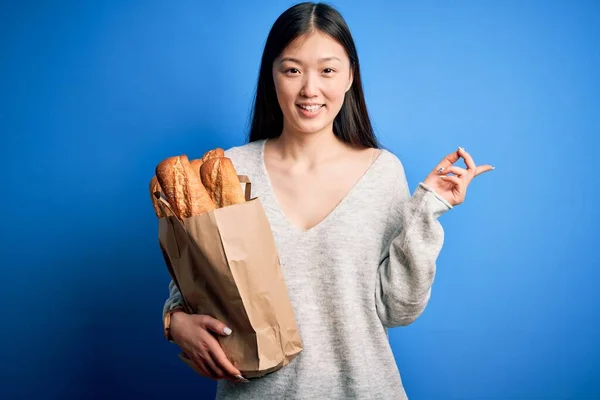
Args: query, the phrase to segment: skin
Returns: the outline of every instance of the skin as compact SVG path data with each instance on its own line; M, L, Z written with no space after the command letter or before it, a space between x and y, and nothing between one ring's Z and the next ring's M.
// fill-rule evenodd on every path
M487 164L477 166L472 156L461 147L444 157L441 161L428 175L423 182L440 195L453 206L464 203L468 187L474 178L484 173L496 168ZM453 165L453 164L463 157L467 169Z
M339 140L333 133L333 123L342 106L345 96L353 82L353 73L349 59L343 47L330 37L319 32L313 32L292 42L273 63L272 73L279 104L284 118L282 136L269 140L265 147L265 164L280 207L290 223L298 229L305 231L315 227L331 212L366 171L379 154L379 150L353 147ZM324 105L315 118L307 118L298 106L307 103Z
M318 32L314 32L293 41L273 63L272 72L279 105L285 118L281 137L268 140L265 149L265 165L279 204L291 224L304 231L316 226L331 212L366 171L381 151L376 149L355 148L340 141L333 133L333 121L341 108L345 95L354 82L350 62L343 47L329 36ZM226 357L215 336L227 334L226 326L221 322L207 315L189 315L182 311L176 311L171 317L171 333L174 340L195 363L204 375L213 379L241 380L240 372ZM493 169L490 165L477 166L470 154L460 148L445 156L426 177L423 182L454 206L463 203L469 185L475 177ZM297 105L302 103L315 103L324 106L315 118L306 118ZM465 161L466 169L453 165L461 158Z
M216 380L223 379L241 382L245 381L238 369L229 361L219 343L216 336L225 336L232 333L230 333L224 323L207 315L202 315L188 314L181 310L177 310L173 312L171 319L171 335L175 343L179 345L182 350L195 364L203 376Z

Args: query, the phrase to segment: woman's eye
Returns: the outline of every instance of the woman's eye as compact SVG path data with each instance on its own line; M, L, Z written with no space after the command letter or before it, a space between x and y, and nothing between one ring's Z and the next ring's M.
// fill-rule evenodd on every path
M328 73L326 74L333 73L334 71L334 70L330 68L325 68L323 72Z
M294 74L298 72L299 71L295 68L290 68L288 69L284 72L289 73L290 73Z

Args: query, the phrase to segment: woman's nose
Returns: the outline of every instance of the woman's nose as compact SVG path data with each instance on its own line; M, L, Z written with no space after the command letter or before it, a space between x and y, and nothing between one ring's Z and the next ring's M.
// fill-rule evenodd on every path
M313 76L311 75L313 74L306 74L306 77L301 91L301 95L308 98L315 97L318 93L318 78Z

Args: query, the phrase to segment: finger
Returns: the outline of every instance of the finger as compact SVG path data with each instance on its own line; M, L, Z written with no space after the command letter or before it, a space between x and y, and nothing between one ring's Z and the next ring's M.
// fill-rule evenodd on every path
M478 165L475 171L475 176L479 175L483 173L488 172L495 169L495 167L490 165L480 165L479 167Z
M215 378L211 372L204 365L203 361L201 357L192 352L188 353L189 352L185 352L183 353L186 359L189 360L201 375L211 379L215 379Z
M224 371L219 367L212 357L212 356L209 351L204 354L202 354L202 360L204 364L205 367L211 372L214 377L214 379L222 379L226 375Z
M459 154L456 151L449 154L442 159L442 161L438 164L436 168L436 172L440 172L451 166L453 164L460 158Z
M231 334L233 331L222 322L208 315L202 315L198 317L203 328L204 328L218 334L227 336Z
M209 332L203 329L199 333L197 350L195 351L198 361L202 363L209 372L217 379L221 379L224 375L224 371L217 365L212 356L211 352L211 348L215 346L220 346L215 337Z
M231 362L227 357L220 344L215 337L209 336L211 337L206 338L206 346L211 357L215 362L215 363L224 373L226 378L231 378L240 381L247 381L241 374L241 373Z
M446 175L450 173L452 173L457 176L462 177L462 176L467 174L467 170L463 168L456 166L451 166L442 171L441 171L437 173Z
M213 358L212 354L209 354L207 358L204 359L205 365L213 377L213 379L219 380L222 379L235 382L250 382L246 379L239 373L232 375L225 369L220 366L218 361Z
M231 377L236 379L245 381L241 373L231 362L227 357L219 344L215 342L215 345L209 347L210 354L220 368L227 374Z
M462 185L462 179L456 176L452 176L440 175L440 179L447 181L452 183L458 187L461 187Z
M204 376L211 379L217 379L212 372L207 369L202 362L198 362L194 361L194 365L196 366L203 376Z
M458 154L464 158L465 162L466 167L467 165L467 170L475 170L476 166L476 165L471 155L465 151L465 149L459 146L458 150Z

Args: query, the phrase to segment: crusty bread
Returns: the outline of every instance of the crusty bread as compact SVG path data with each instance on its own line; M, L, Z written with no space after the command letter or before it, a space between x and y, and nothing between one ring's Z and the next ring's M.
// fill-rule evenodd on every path
M203 163L200 169L200 174L203 185L205 186L213 202L219 207L225 207L230 205L244 203L245 199L238 176L232 161L229 158L222 157L218 158L213 158Z
M202 159L195 159L191 161L190 162L191 166L195 174L197 174L199 177L200 175L200 168L203 162Z
M162 212L158 204L158 201L154 194L156 192L162 192L162 190L155 174L150 181L150 194L152 201L153 207L155 211L157 218L162 218L165 216ZM165 207L163 208L168 216L174 215Z
M213 149L206 152L201 159L202 164L203 163L211 159L216 158L220 158L225 157L224 149L220 148L215 148L217 149Z
M214 158L224 157L224 150L220 148L218 148L207 151L201 158L192 160L191 163L192 167L196 173L200 174L200 169L202 164L207 161Z
M168 158L159 163L156 168L156 177L161 188L176 216L182 219L202 214L216 208L216 204L212 200L202 183L199 173L194 171L189 159L186 155L181 155Z

